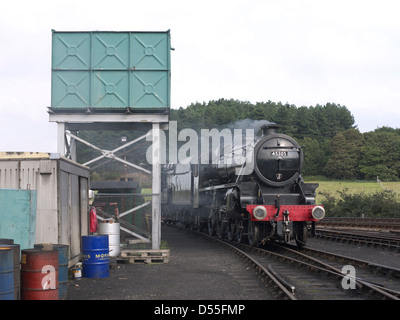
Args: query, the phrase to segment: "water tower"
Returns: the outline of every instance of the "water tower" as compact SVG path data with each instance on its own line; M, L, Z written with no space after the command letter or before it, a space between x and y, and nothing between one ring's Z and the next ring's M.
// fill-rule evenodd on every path
M153 249L160 249L161 207L160 195L161 191L160 130L166 129L169 121L171 72L170 65L170 31L156 32L105 32L99 31L83 32L56 31L52 30L52 74L51 105L48 109L50 122L56 122L58 127L58 152L76 162L76 141L81 142L99 151L102 155L85 163L89 166L100 159L107 158L120 162L152 175L152 233L151 240ZM117 156L118 151L146 138L148 134L128 142L123 142L111 150L103 150L80 138L77 133L80 130L125 130L148 127L152 134L153 158L151 170Z

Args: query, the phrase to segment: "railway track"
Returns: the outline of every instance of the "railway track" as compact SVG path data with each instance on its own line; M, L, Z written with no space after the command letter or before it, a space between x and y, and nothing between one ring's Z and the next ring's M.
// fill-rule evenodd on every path
M193 231L204 237L215 241L231 250L252 267L267 287L272 289L278 299L301 300L347 300L351 299L360 300L377 300L381 299L400 300L400 270L365 262L347 257L341 257L325 252L308 249L300 250L292 247L271 243L265 248L256 248L222 239L219 239L197 231ZM390 276L391 278L374 277L372 276L366 277L363 272L363 277L359 277L359 269L363 265L369 266L368 268ZM357 277L342 272L342 268L338 261L346 261L346 265L357 266ZM391 288L387 285L391 282Z
M354 269L354 277L355 283L358 287L358 294L365 295L377 299L389 299L400 300L400 269L342 255L304 247L300 249L294 246L284 245L273 243L268 243L269 250L276 250L297 258L309 263L319 265L337 274L345 275L343 269Z
M368 261L334 253L329 253L325 251L304 247L300 249L294 247L287 249L297 251L301 254L305 254L311 257L318 257L319 260L325 261L333 268L340 270L345 265L352 265L357 271L357 278L365 282L374 284L374 285L400 299L400 269L390 266L375 263Z
M374 230L383 230L400 231L400 219L392 218L368 218L346 217L326 217L317 223L320 227L337 228L352 228Z
M325 229L317 228L316 237L318 238L331 240L339 242L343 242L352 243L358 245L364 245L381 248L384 248L400 252L400 237L395 234L384 233L386 234L378 233L373 233L365 231L355 230L343 230Z

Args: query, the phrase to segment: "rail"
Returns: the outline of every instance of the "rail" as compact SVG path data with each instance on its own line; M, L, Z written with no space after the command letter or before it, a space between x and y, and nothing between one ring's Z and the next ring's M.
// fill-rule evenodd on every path
M264 248L251 247L247 245L231 242L225 239L220 239L201 232L192 230L192 231L206 238L225 246L248 262L256 271L263 282L267 281L268 286L272 286L279 292L279 296L285 299L297 300L299 294L295 284L290 282L283 272L279 273L273 266L270 261L263 261L262 257L267 256L276 260L283 262L283 265L294 265L298 267L296 270L304 269L315 272L319 278L321 274L334 278L336 283L343 280L345 276L339 268L314 257L316 255L322 255L326 258L344 261L348 263L360 265L367 265L371 268L396 277L400 276L400 270L363 261L352 258L332 254L307 248L305 249L292 248L289 246L271 242ZM371 298L389 300L400 300L400 291L388 288L363 278L358 277L353 279L356 288L354 298ZM337 299L341 299L349 294L343 289L335 288L335 294ZM325 280L312 280L320 283L314 284L322 292L315 295L320 295L324 296L323 290Z
M374 233L358 230L348 230L326 229L317 228L316 233L316 237L323 239L334 240L332 241L352 243L359 245L359 244L375 247L384 248L400 252L400 236L392 235L388 233Z
M400 219L394 218L371 218L349 217L325 217L324 219L318 222L318 227L330 227L351 228L355 228L359 229L364 228L364 229L383 230L387 230L400 231Z
M329 270L338 276L343 278L345 276L339 268L314 257L316 255L323 256L326 260L346 262L348 264L360 266L366 268L373 269L373 272L379 271L384 274L393 276L395 278L400 277L400 269L393 268L388 266L381 265L366 261L354 258L305 247L301 249L287 245L284 245L273 243L268 244L277 247L299 258L303 262L312 264L318 266L326 271ZM363 278L355 278L354 280L359 289L360 293L363 293L369 296L373 295L380 299L400 300L400 291L393 290ZM265 252L265 249L255 249ZM400 282L398 282L398 288L400 288Z

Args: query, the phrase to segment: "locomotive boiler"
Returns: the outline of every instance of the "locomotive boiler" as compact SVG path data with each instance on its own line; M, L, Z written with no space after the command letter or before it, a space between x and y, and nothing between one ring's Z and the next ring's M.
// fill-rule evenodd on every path
M277 132L278 125L263 126L263 135L246 144L242 149L245 161L227 161L222 155L218 163L214 164L191 163L187 161L175 164L165 165L162 171L162 217L165 222L180 222L191 228L207 231L211 235L215 235L240 242L246 242L252 246L263 244L268 240L278 240L288 243L294 240L299 247L305 245L309 234L315 234L315 223L325 217L324 207L315 205L316 190L319 184L304 183L301 173L304 160L302 148L292 137Z

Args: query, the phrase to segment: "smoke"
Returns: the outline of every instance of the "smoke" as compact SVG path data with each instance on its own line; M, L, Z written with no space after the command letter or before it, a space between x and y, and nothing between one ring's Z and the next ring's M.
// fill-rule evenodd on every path
M222 157L228 162L233 160L238 163L244 163L246 155L246 148L253 147L262 134L262 127L266 125L276 124L267 120L255 120L247 118L235 121L220 128L206 129L202 129L198 132L191 128L187 128L177 131L177 121L169 121L168 140L164 131L160 131L161 143L161 163L166 165L168 157L168 163L174 164L178 163L209 164L216 164ZM151 145L146 152L147 163L152 164L153 151ZM146 141L152 141L151 134L146 137Z
M276 123L268 121L269 120L255 120L247 118L248 119L242 119L234 122L227 125L227 128L232 129L230 130L237 129L243 129L241 130L250 129L254 129L254 136L260 136L262 133L262 126L266 125L275 124L277 124Z

